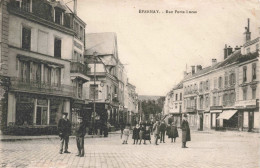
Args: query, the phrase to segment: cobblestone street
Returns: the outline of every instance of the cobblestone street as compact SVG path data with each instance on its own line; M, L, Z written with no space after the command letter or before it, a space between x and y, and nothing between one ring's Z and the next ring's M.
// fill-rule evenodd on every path
M243 133L237 134L233 132L214 132L212 133L192 132L192 141L186 145L190 148L184 149L181 148L181 138L177 138L177 143L171 143L168 138L165 144L164 142L157 146L153 144L141 145L133 145L132 138L128 143L128 145L122 145L119 134L110 135L108 138L85 138L85 148L86 152L85 157L80 158L75 156L77 151L75 141L72 137L70 140L69 147L70 154L58 154L59 148L59 139L32 140L26 141L1 142L1 167L131 167L135 168L140 167L152 167L156 168L160 167L199 168L235 168L239 167L248 168L255 168L260 167L259 157L260 137L256 134Z

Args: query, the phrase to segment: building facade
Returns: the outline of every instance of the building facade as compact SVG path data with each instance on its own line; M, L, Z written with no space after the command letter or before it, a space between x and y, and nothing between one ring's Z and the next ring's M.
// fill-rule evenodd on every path
M9 81L6 110L5 114L6 128L21 127L40 129L45 129L45 133L55 133L56 126L59 119L64 111L69 113L68 117L72 120L73 117L71 112L72 102L82 94L78 86L73 84L74 76L78 79L81 78L71 69L74 56L73 54L76 50L75 43L78 34L75 31L75 26L74 22L79 19L76 14L71 11L66 5L59 1L24 0L20 1L12 0L5 0L1 2L1 24L5 28L1 32L1 36L4 37L4 43L0 46L5 49L1 54L1 73L8 77ZM85 23L81 22L83 34L84 34ZM81 41L82 49L84 53L84 41ZM84 76L82 81L87 81L88 77ZM47 128L54 128L46 132Z

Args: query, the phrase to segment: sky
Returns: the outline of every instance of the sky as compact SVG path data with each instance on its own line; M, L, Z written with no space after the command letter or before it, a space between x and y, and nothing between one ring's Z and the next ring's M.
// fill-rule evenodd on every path
M186 69L190 71L192 65L202 65L202 67L210 66L212 58L216 58L218 62L224 60L223 51L225 44L232 47L243 45L244 39L243 34L247 25L247 18L250 18L250 30L252 33L252 38L259 36L260 18L260 0L198 0L196 1L188 0L88 0L78 0L77 5L77 15L87 24L86 29L86 33L110 32L115 32L117 36L119 58L125 66L130 83L136 86L138 95L152 95L165 96L167 92L183 79L183 73ZM139 13L140 10L159 10L161 13ZM195 11L198 12L194 14L180 13L175 13L175 10L180 11ZM63 0L70 3L67 4L72 7L74 1L68 0ZM166 14L166 10L174 12Z

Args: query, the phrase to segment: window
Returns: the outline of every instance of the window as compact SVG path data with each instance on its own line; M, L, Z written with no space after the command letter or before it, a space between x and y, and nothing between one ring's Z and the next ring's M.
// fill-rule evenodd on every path
M243 100L247 100L247 88L245 88L247 87L243 88Z
M41 83L41 64L39 63L33 63L32 66L32 71L31 76L32 74L31 78L33 83L37 84Z
M80 37L79 35L80 40L83 40L84 36L83 38L84 34L83 32L83 28L84 27L80 26Z
M206 84L206 90L209 90L209 81L207 79Z
M215 95L213 98L213 106L216 106L217 104L217 97Z
M62 23L62 13L61 9L55 8L55 23L56 23L61 25Z
M214 78L214 89L218 88L217 87L217 78Z
M78 86L78 98L82 98L82 84L79 83Z
M201 80L200 85L200 91L204 90L203 89L203 82Z
M59 58L61 58L61 39L55 38L54 43L54 57Z
M206 108L209 107L209 97L207 95L206 98L205 104Z
M175 109L179 108L177 107L178 105L176 102L175 107Z
M90 99L94 99L95 96L95 99L98 99L98 92L97 88L98 90L98 85L90 85Z
M225 75L225 87L229 86L228 85L228 77L229 76Z
M203 109L203 105L204 99L202 96L200 99L200 109Z
M49 66L45 65L44 68L43 78L43 82L46 84L50 84L51 82L51 68Z
M23 27L22 30L22 48L25 49L30 50L31 48L31 29L26 27Z
M194 87L194 91L196 92L198 90L197 85L195 82Z
M256 63L253 63L252 66L252 80L255 80L256 78Z
M20 70L20 78L22 82L28 83L30 80L30 63L25 61L21 61L20 64L21 69Z
M180 100L182 100L182 93L180 93Z
M52 74L53 72L52 79L52 85L56 87L60 87L61 81L61 69L59 68L55 69L52 69Z
M252 99L256 99L256 88L252 88Z
M177 93L175 99L177 102L178 98L178 94Z
M219 86L218 84L220 90L222 87L222 77L219 77L219 82L218 80L219 84L218 82Z
M246 51L247 54L251 53L250 52L250 48L247 48Z
M247 80L247 67L245 65L243 68L243 82L246 82Z
M21 7L22 10L28 12L30 12L30 0L22 0Z
M230 105L234 105L235 101L235 93L231 93L229 99L230 97Z
M230 75L229 81L230 85L234 85L235 83L235 75L236 74L232 73Z
M256 51L260 50L259 49L259 44L256 44Z

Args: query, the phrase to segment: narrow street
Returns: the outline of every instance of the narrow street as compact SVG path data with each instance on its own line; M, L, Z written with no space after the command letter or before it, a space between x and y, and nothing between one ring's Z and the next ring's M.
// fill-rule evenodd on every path
M153 144L141 145L133 145L133 139L129 140L127 145L121 145L120 134L115 134L111 135L107 138L85 138L85 157L75 157L77 151L75 141L75 139L70 138L69 148L70 154L58 154L59 148L59 139L53 139L5 142L0 142L1 163L1 167L121 167L131 167L135 168L142 167L166 168L164 167L193 168L235 168L239 167L248 168L255 168L260 166L259 157L260 138L259 134L248 133L222 132L192 132L191 137L193 141L186 143L189 148L185 149L181 148L181 137L177 138L177 143L170 143L170 139L167 138L166 143L161 143L157 147Z

